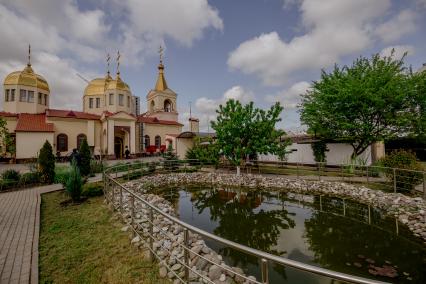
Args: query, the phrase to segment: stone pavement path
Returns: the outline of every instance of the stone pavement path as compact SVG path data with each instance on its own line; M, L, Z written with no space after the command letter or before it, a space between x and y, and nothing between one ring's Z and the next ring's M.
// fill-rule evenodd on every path
M61 189L62 185L51 185L8 192L0 194L0 283L38 283L38 246L40 223L40 205L41 199L40 194Z

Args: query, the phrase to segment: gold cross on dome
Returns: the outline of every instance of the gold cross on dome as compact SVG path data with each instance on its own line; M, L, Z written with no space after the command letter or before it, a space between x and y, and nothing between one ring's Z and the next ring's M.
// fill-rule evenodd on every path
M160 45L159 49L160 63L164 62L163 61L163 52L164 50L162 46Z
M118 49L117 56L117 74L120 74L119 68L120 64L120 58L121 56L119 51Z

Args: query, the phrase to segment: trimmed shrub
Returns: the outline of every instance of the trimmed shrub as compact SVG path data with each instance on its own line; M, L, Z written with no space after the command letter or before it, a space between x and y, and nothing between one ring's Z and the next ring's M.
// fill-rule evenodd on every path
M29 172L21 175L19 182L20 185L22 186L35 184L39 184L40 182L40 176L38 172Z
M21 176L19 172L13 169L9 169L5 171L4 171L1 176L2 176L2 179L6 180L19 181Z
M1 179L0 180L0 191L1 191L16 187L18 183L19 182L15 180Z
M420 163L417 162L416 156L413 152L404 150L395 150L382 159L380 160L380 164L385 167L392 168L396 168L395 172L396 186L398 190L407 190L409 191L415 188L415 186L422 181L423 175L420 171L424 170ZM394 180L394 173L393 169L386 169L385 174L388 179L393 182Z
M82 191L81 195L87 197L103 196L103 184L100 182L96 183L88 183L84 185Z
M80 147L79 151L80 157L80 174L83 176L87 176L90 174L91 170L91 152L88 144L86 139L84 139L81 144Z
M314 155L315 161L315 162L320 163L326 163L326 151L328 151L327 144L324 140L320 140L312 143L311 146Z
M55 175L55 158L51 144L46 140L46 141L43 146L40 150L40 155L39 153L38 161L40 177L42 182L50 184L53 183Z
M82 188L82 179L81 177L79 168L78 168L75 160L73 160L69 177L66 183L66 190L74 202L79 201L80 199Z

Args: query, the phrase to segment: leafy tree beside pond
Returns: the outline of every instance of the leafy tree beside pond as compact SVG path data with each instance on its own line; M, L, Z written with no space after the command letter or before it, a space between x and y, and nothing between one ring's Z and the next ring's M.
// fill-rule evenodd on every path
M194 146L187 151L185 158L188 159L195 159L200 161L201 163L217 165L219 161L220 154L218 144L214 142L212 138L210 138L203 140L199 137L194 137ZM201 143L206 142L208 143Z
M227 101L225 105L220 105L216 111L218 115L216 121L212 122L212 127L216 133L217 143L221 152L231 163L237 167L237 175L240 174L240 168L248 155L276 153L280 143L279 138L286 133L275 128L277 123L281 121L280 114L284 108L277 102L267 111L255 107L253 102L243 105L237 100L232 99Z
M404 66L404 56L400 59L396 59L393 51L391 56L382 57L377 53L370 58L362 57L355 60L351 66L336 67L329 73L323 70L320 80L314 82L311 88L303 97L300 111L301 115L301 121L308 126L310 131L314 132L322 138L342 140L351 144L353 148L352 158L359 156L371 143L388 139L394 137L398 134L409 132L413 130L413 121L419 122L414 125L421 129L424 125L426 105L423 92L423 100L420 94L422 81ZM423 101L423 108L420 108L420 101Z

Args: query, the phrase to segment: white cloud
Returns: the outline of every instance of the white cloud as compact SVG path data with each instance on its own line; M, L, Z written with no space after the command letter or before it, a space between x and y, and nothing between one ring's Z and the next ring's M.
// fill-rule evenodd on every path
M201 97L196 100L195 105L194 116L200 120L200 129L207 130L207 125L210 121L214 121L216 118L216 111L220 104L224 104L230 99L239 100L243 104L247 103L254 100L254 94L249 90L244 89L242 86L237 85L232 87L225 91L222 97L218 99L212 99L205 97ZM189 113L188 116L189 119Z
M415 50L413 46L409 45L397 45L393 46L390 46L383 49L380 53L381 56L389 56L392 54L392 50L394 50L394 58L399 59L405 54L403 53L407 53L407 55L413 55L415 52Z
M152 33L172 38L177 41L186 46L191 46L194 40L201 38L204 30L210 28L221 30L223 29L223 23L217 10L210 6L207 0L175 0L171 1L167 0L126 0L122 2L130 13L131 25L137 33Z
M0 78L4 78L9 72L23 69L26 63L28 43L31 44L33 52L33 69L47 79L52 91L52 107L61 107L80 109L85 84L74 73L89 74L97 73L87 67L94 63L104 63L106 52L114 53L120 48L123 65L143 64L145 58L156 52L160 44L164 45L165 38L170 38L186 46L191 46L195 40L199 39L208 28L223 30L223 23L217 10L208 4L207 0L177 0L173 1L157 0L91 1L90 9L80 7L76 0L39 0L35 1L21 0L2 0L0 4L0 37L2 41L0 52Z
M298 106L301 101L301 95L306 93L310 86L310 83L309 83L305 81L301 81L294 84L289 88L282 91L275 95L270 95L265 98L266 101L271 103L280 102L283 107L289 109L294 109Z
M252 92L251 91L247 91L241 86L235 86L229 89L224 93L222 103L225 103L227 100L232 99L240 101L242 103L247 103L254 100L254 96Z
M390 0L379 0L375 1L365 0L326 0L322 1L312 0L301 1L300 9L302 13L302 23L307 32L288 41L281 39L277 32L266 33L241 43L235 50L230 53L228 60L228 65L231 69L240 70L247 74L253 74L259 77L266 85L280 85L286 83L290 74L297 71L324 68L330 66L339 61L341 57L359 52L372 45L377 36L373 28L377 21L386 15L391 4Z
M379 37L385 42L390 43L388 42L393 42L399 39L405 35L409 34L416 31L416 23L417 14L410 10L402 10L396 17L392 18L388 21L378 26L376 32Z

